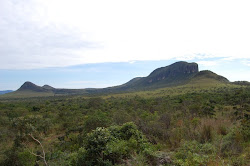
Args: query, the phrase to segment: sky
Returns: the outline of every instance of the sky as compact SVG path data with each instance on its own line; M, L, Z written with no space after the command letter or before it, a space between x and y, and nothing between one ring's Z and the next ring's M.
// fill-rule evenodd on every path
M57 88L100 88L122 84L137 76L146 76L156 68L166 66L177 61L198 62L200 70L211 70L226 77L231 81L242 80L250 81L250 24L249 20L250 12L250 0L177 0L173 1L163 0L46 0L0 0L0 90L17 89L26 81L31 81L38 85L48 84Z

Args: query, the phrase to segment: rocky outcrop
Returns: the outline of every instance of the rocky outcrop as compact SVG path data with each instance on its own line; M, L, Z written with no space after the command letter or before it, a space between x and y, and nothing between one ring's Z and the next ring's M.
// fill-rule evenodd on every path
M180 79L185 78L188 76L195 74L199 72L198 68L198 64L194 63L181 62L177 62L173 64L165 67L159 68L153 71L147 78L149 83L151 83L167 79L171 79L175 80L176 78Z

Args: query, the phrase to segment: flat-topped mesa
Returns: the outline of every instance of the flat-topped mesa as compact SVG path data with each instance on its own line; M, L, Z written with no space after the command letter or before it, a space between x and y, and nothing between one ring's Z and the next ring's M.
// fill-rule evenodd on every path
M191 63L180 61L182 62L177 62L171 65L164 67L159 68L153 71L147 78L149 79L148 82L151 83L157 81L168 79L176 80L176 79L180 80L195 74L199 72L198 65L197 63Z

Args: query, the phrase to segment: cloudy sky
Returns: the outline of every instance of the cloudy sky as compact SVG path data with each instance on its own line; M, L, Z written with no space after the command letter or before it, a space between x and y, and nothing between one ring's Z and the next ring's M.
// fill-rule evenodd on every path
M250 12L250 0L177 0L173 1L161 0L62 0L0 0L0 90L11 89L15 90L25 81L32 81L38 85L49 84L56 87L72 88L103 87L121 84L136 76L147 76L154 68L165 66L179 60L199 63L200 69L208 69L227 77L230 81L241 80L250 80L250 24L249 20Z

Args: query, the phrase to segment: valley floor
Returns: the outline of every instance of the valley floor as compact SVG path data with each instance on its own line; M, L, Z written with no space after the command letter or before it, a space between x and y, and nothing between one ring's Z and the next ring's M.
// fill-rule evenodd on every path
M0 99L0 165L8 166L19 165L42 165L46 163L51 166L56 165L70 165L74 166L81 165L178 165L182 166L219 165L247 166L250 162L250 87L246 86L223 84L207 84L205 80L203 84L192 84L171 88L165 88L156 90L97 96L64 96L52 97L5 99Z

